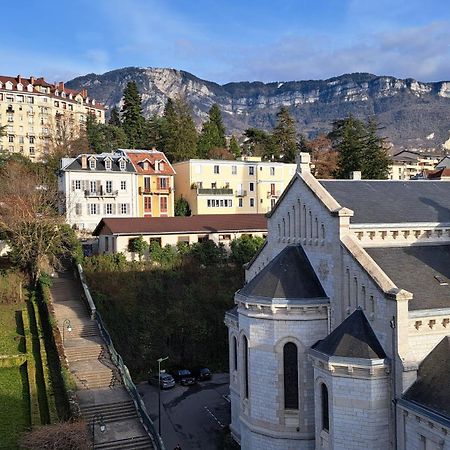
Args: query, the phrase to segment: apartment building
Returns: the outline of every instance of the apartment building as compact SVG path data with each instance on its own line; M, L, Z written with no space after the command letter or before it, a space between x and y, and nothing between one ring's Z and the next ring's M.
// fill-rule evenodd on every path
M64 127L66 133L77 134L88 115L94 115L99 122L104 123L105 119L105 111L103 105L88 97L86 90L76 91L65 87L63 82L55 84L49 83L42 78L30 77L26 78L19 75L16 77L0 76L0 126L6 126L6 135L0 138L0 151L15 153L19 153L33 160L42 160L50 150L52 141L58 130Z
M173 164L176 171L175 184L176 199L182 197L187 200L193 215L208 214L256 214L265 213L271 210L295 173L297 165L272 162L263 162L257 157L248 157L237 160L206 160L194 159Z
M392 180L408 180L423 173L434 169L439 160L438 156L431 155L427 155L411 150L405 150L393 155L393 162L389 169L389 178Z
M174 216L174 179L175 171L163 152L157 151L156 149L148 150L133 150L119 149L118 153L128 158L133 166L137 177L137 215L140 217L170 217Z
M75 158L62 158L61 167L58 179L59 190L63 198L62 212L65 214L67 223L81 231L92 232L103 217L138 217L138 195L136 171L128 157L122 154L109 153L101 154L82 154Z

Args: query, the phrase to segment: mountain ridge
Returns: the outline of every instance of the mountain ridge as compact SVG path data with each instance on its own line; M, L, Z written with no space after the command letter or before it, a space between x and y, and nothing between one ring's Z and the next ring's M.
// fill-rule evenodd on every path
M188 72L172 68L149 68L127 67L100 74L87 74L66 82L67 87L75 89L87 89L90 95L110 108L115 105L120 107L123 89L129 81L135 81L141 93L144 115L162 114L167 98L183 94L192 106L194 118L199 125L206 117L209 109L214 102L221 108L228 133L242 133L246 128L254 127L271 130L276 122L276 113L282 105L288 107L296 122L298 131L311 137L330 130L332 121L346 116L351 113L360 118L376 115L385 136L398 148L440 149L445 142L450 146L450 81L422 82L409 77L404 79L362 72L344 74L323 80L274 81L267 83L256 81L231 82L222 84L202 79Z

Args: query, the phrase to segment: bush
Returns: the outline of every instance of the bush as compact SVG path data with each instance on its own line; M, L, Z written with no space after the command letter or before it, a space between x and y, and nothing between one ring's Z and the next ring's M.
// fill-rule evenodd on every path
M236 239L231 242L231 259L236 263L242 265L249 262L263 245L265 241L262 237L254 236L256 237L245 235L240 238Z
M175 216L191 216L191 212L188 201L182 197L175 201L175 206L174 208Z

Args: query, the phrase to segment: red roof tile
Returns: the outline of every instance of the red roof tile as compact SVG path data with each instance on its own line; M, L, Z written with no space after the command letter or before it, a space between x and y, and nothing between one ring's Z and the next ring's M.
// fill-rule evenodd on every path
M132 218L103 218L97 226L93 234L97 236L103 234L127 234L131 235L142 234L162 234L197 233L266 231L267 229L267 219L265 214L219 214L215 215L201 215L186 217Z
M141 174L156 175L175 175L175 171L169 162L164 153L159 151L153 150L146 150L138 151L140 150L127 151L125 150L126 155L128 156L131 161L137 172ZM155 163L158 161L164 161L164 170L160 171L155 171ZM146 161L147 160L150 162L148 170L144 170L143 165L139 163Z

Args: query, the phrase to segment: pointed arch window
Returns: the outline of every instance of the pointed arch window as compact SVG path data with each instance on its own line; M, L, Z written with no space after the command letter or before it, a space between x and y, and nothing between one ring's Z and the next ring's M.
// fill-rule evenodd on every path
M249 393L249 371L248 350L248 341L246 336L244 336L243 339L243 361L244 389L244 397L248 399Z
M237 340L235 336L233 336L233 367L234 371L237 371L238 355Z
M298 374L298 352L297 345L291 342L284 344L283 351L284 384L284 405L285 409L299 409L299 397Z
M322 429L326 431L329 431L329 405L328 390L327 386L323 383L321 385L321 411L322 425Z

